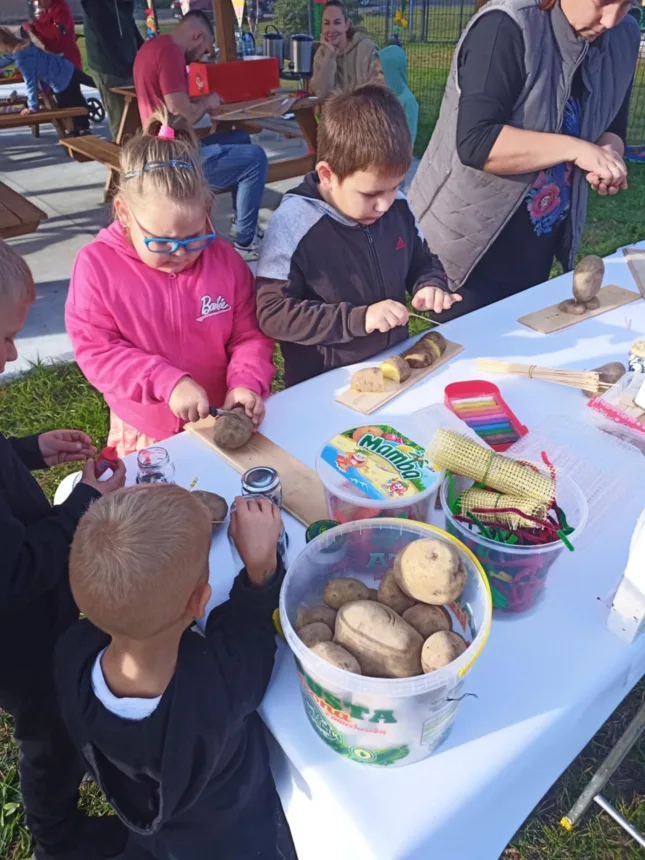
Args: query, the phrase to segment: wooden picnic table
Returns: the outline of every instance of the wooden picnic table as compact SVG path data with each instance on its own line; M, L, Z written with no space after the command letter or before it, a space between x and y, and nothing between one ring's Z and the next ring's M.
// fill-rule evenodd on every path
M56 124L72 118L87 115L87 109L83 107L71 107L63 109L56 109L40 110L34 113L22 115L19 112L0 114L0 130L5 129L21 127L31 127L48 123Z
M41 221L47 219L48 215L5 184L0 182L0 238L5 239L23 235L36 231Z
M295 113L295 121L285 120L279 116L261 117L249 116L245 119L230 121L220 121L215 114L213 119L222 130L233 126L247 130L251 133L257 133L265 128L284 134L288 137L302 136L308 146L309 152L306 156L288 158L270 163L267 178L268 183L302 175L312 170L315 166L317 146L317 122L315 113L320 101L314 96L296 98L286 113ZM141 123L135 87L114 87L111 91L125 97L125 106L118 134L115 143L121 145L141 128ZM252 102L221 105L221 112L227 114L242 110L246 107L250 108L258 104L258 99ZM196 129L200 136L212 132Z

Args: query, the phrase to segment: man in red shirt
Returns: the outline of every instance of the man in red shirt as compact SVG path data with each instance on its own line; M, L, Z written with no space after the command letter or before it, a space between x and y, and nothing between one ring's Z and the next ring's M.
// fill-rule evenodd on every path
M213 113L222 101L216 93L196 98L189 97L187 65L199 59L212 48L214 35L211 23L203 12L195 10L187 13L170 35L162 35L143 43L135 60L133 74L141 119L144 125L150 115L161 106L165 106L170 113L184 117L191 126L197 122L207 113ZM249 263L256 259L261 232L257 228L258 214L264 190L268 165L266 154L261 147L253 145L248 134L239 130L228 133L214 133L200 140L200 150L206 176L211 187L218 191L230 189L233 195L236 224L235 247Z
M45 49L49 52L62 55L78 69L83 70L81 54L76 41L75 28L71 10L66 0L39 0L38 6L40 11L35 20L31 21L23 26L34 34L42 43Z

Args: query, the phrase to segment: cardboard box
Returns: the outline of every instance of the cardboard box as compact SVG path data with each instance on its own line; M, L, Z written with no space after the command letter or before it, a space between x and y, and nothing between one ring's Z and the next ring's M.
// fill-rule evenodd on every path
M263 57L225 63L194 63L189 66L189 96L196 97L216 92L227 104L269 97L272 91L280 86L279 66L277 58L267 58Z

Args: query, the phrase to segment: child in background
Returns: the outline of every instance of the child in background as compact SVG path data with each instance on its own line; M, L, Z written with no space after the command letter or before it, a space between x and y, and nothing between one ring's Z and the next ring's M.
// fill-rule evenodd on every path
M299 187L285 195L266 232L257 266L258 318L264 333L280 342L285 363L285 383L290 386L328 370L364 360L408 338L406 294L411 295L415 310L441 312L461 298L448 293L444 269L421 235L404 195L399 190L412 159L411 139L403 110L392 92L377 85L368 85L348 93L335 93L324 105L318 135L318 164Z
M74 22L72 12L67 0L39 0L37 16L22 27L32 33L42 43L45 50L55 54L61 54L79 70L83 69L81 54L77 43Z
M174 485L144 485L119 492L93 505L81 522L70 554L70 577L73 595L86 617L63 638L56 653L56 682L64 718L74 741L113 808L131 830L122 860L208 860L295 860L290 835L271 776L264 730L257 709L269 684L276 650L272 614L277 607L285 569L277 551L282 522L279 509L266 499L237 498L230 531L245 568L235 579L228 601L212 610L203 635L191 627L204 614L212 592L208 583L212 525L208 509L188 491Z
M62 109L72 107L88 107L80 88L81 84L92 87L95 81L62 56L46 52L38 47L26 36L17 36L4 26L0 28L0 68L15 63L24 80L27 91L27 107L20 113L25 114L37 112L39 108L39 82L48 85L55 94L58 107ZM90 135L88 115L86 115L73 118L74 133L78 135Z
M273 343L259 331L255 311L255 284L249 268L227 242L216 237L209 216L212 200L192 134L166 115L153 114L142 133L129 141L121 153L121 186L115 201L116 221L76 256L66 308L66 323L78 363L89 381L103 393L112 412L109 442L122 456L180 432L185 422L207 417L210 405L229 409L241 405L257 426L264 417L264 403L275 371L272 361Z
M15 738L20 751L19 770L26 821L33 837L34 860L97 860L119 854L125 844L126 830L115 818L88 818L78 812L78 790L86 768L73 746L61 718L54 688L52 657L57 638L79 618L69 587L68 572L68 551L78 522L91 501L124 485L125 469L121 462L107 481L99 483L94 476L93 448L88 434L75 430L56 430L22 438L0 437L0 645L0 706L14 717ZM15 339L35 298L35 284L26 263L5 243L0 240L0 374L17 357ZM76 461L85 463L81 481L62 505L52 508L30 470Z

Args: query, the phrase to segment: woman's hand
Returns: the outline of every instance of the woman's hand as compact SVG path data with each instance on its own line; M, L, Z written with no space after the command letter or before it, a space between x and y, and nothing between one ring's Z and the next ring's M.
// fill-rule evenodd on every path
M587 173L586 178L592 189L596 191L601 196L612 196L618 193L619 190L627 190L628 186L627 177L627 168L625 164L621 153L617 152L609 143L600 147L601 149L611 151L615 157L621 160L625 169L625 177L618 185L604 180L596 173Z
M96 454L96 449L92 444L91 438L84 432L76 430L56 430L39 434L38 443L41 454L48 467L70 462L84 462Z
M588 174L587 178L591 186L601 193L600 188L605 188L604 193L608 193L606 189L613 188L615 193L622 188L627 188L627 170L623 157L609 145L601 146L585 141L578 141L577 153L574 163Z
M252 421L256 429L265 417L265 406L263 400L257 393L242 387L237 387L228 391L222 408L225 410L232 410L236 407L243 407L246 414Z

